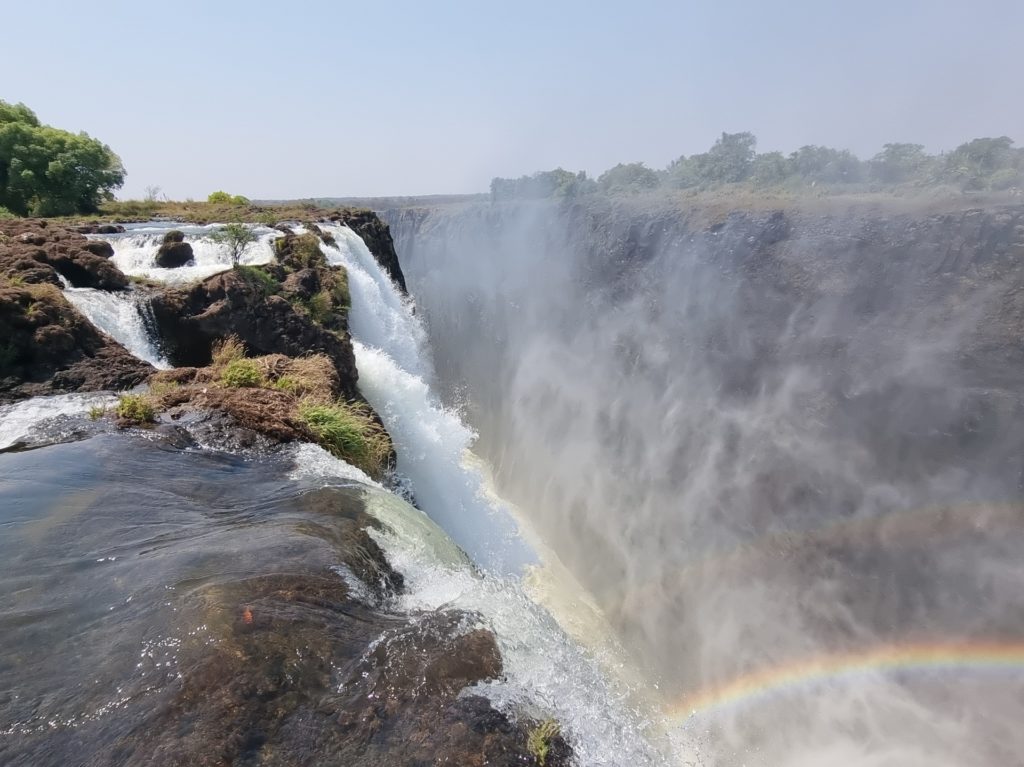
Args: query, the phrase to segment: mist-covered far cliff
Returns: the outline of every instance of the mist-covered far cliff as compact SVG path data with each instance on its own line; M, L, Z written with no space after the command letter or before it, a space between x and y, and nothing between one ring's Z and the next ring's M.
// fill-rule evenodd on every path
M499 491L515 503L593 596L672 710L680 711L718 688L802 662L929 644L1019 643L1024 635L1024 598L1017 564L1024 518L1024 396L1024 204L969 209L964 202L815 203L816 208L683 208L669 200L589 198L584 201L488 204L385 211L412 294L426 322L441 388L480 433L476 449L493 465ZM855 679L829 678L756 705L682 719L687 736L709 744L717 765L739 760L766 764L815 762L942 765L1012 763L1024 747L1016 722L1022 713L1011 684L968 671L888 676L869 669Z

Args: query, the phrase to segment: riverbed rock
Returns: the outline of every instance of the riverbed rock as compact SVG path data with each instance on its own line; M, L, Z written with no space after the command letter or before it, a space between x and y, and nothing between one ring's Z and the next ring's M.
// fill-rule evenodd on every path
M97 256L104 258L112 258L114 254L114 250L112 246L109 242L102 240L91 240L83 244L83 249Z
M79 233L63 226L53 225L43 219L18 219L0 222L0 273L20 281L36 283L45 282L59 284L58 274L76 287L87 287L118 291L127 287L130 281L105 254L113 252L108 243L91 242ZM33 261L42 266L32 266L28 261Z
M194 257L192 246L184 241L184 233L173 229L165 234L162 243L159 247L155 257L157 266L164 268L177 268L188 264Z
M32 396L62 392L129 388L143 382L153 371L152 366L136 358L112 339L101 333L65 299L60 289L50 284L3 285L0 279L0 402L8 402Z

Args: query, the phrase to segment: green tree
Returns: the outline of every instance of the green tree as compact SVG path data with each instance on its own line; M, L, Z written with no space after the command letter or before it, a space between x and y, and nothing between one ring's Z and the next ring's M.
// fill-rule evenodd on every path
M46 216L96 212L101 203L112 198L113 190L123 185L125 174L120 159L107 146L83 133L76 134L41 124L35 114L23 104L12 105L0 100L0 205L20 215L32 214Z
M606 171L598 178L597 183L604 191L612 193L635 193L659 187L660 180L656 172L648 168L642 163L620 164Z
M1013 148L1013 140L1005 136L996 138L988 137L975 139L959 146L946 157L943 177L947 180L959 183L966 189L982 189L989 186L993 175L1004 169L1019 170L1024 169L1024 150Z
M237 267L246 248L258 239L251 229L240 223L229 223L220 229L211 236L214 241L227 247L232 265Z
M754 183L763 186L771 186L783 183L792 173L791 164L781 152L775 151L756 155L752 165L751 178Z
M708 183L732 183L746 180L750 175L755 154L756 138L751 132L744 132L731 134L723 132L720 137L706 154L699 156L699 175Z
M873 178L884 183L903 183L916 180L922 180L926 175L933 158L926 153L922 145L909 143L888 143L883 146L883 150L870 160L870 170Z
M845 183L859 181L862 176L861 161L848 150L837 150L830 147L807 145L792 153L789 158L793 171L807 181L830 183Z

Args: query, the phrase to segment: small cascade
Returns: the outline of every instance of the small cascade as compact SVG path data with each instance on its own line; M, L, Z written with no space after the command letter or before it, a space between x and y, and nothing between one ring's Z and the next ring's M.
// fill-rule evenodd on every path
M146 316L151 309L140 294L133 291L115 292L86 288L74 288L66 287L64 293L70 302L99 329L116 340L132 354L159 369L167 369L172 366L162 356L153 340L150 330L152 322L147 323Z
M24 441L31 441L34 435L46 434L52 438L59 437L51 430L47 430L48 425L63 417L81 415L93 408L102 408L115 404L118 399L109 393L91 392L38 397L14 404L0 406L0 450L4 450Z
M188 225L171 222L129 225L124 233L93 236L110 242L114 250L113 263L126 274L164 283L178 284L206 278L230 268L231 262L226 246L215 241L212 236L222 225L218 224L201 225ZM158 267L155 261L156 253L166 234L173 230L181 231L185 236L184 241L192 246L194 257L189 265L171 269ZM282 235L279 231L262 226L252 228L258 240L248 246L241 255L240 264L256 265L269 263L274 258L273 241Z

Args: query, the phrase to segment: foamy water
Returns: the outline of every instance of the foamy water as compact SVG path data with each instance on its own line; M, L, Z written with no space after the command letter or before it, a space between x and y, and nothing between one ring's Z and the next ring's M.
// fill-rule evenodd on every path
M226 245L214 241L212 237L224 224L188 225L172 222L128 225L126 233L92 236L110 242L115 251L111 261L126 274L164 283L180 284L203 279L231 268L230 254ZM173 229L185 234L184 241L192 246L194 256L192 262L182 267L168 269L156 266L156 254L165 234ZM258 240L245 248L239 262L245 265L257 265L269 263L274 259L273 241L282 236L281 232L264 226L250 227Z

